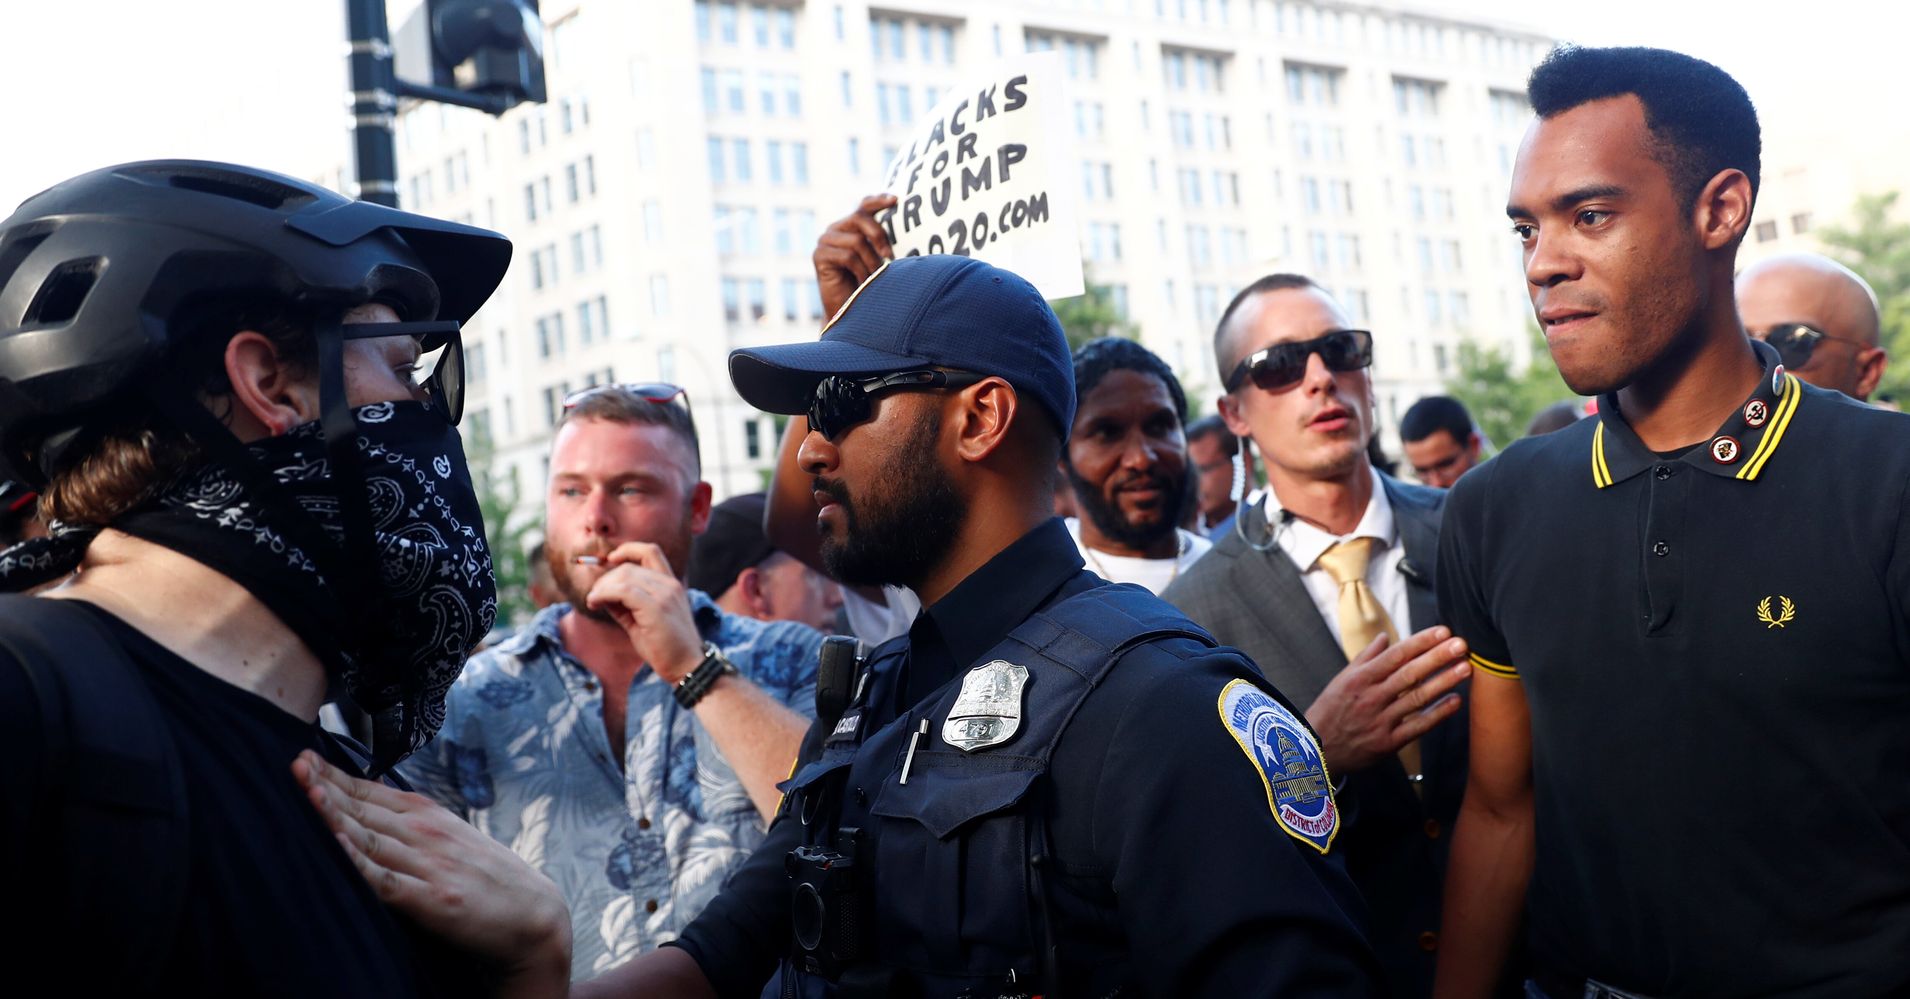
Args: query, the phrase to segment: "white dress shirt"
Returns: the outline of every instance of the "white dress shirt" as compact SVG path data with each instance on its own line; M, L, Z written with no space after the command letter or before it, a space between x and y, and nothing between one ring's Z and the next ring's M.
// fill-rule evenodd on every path
M1372 495L1360 521L1349 534L1337 537L1297 517L1278 533L1278 544L1300 572L1301 579L1337 644L1342 640L1338 616L1339 586L1318 563L1319 557L1338 542L1369 536L1376 541L1364 578L1393 623L1396 635L1402 639L1412 633L1407 583L1399 568L1405 557L1391 505L1377 472L1369 469L1372 480ZM1283 511L1271 489L1265 497L1267 522L1278 525Z

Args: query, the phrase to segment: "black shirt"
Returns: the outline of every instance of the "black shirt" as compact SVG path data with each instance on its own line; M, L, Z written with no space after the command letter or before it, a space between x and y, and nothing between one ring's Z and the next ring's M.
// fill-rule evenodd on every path
M1161 670L1141 659L1123 659L1086 700L1056 747L1047 819L1058 872L1051 901L1063 979L1075 981L1093 967L1116 962L1127 969L1131 994L1343 996L1372 995L1377 970L1359 929L1359 901L1339 862L1284 833L1274 819L1261 775L1217 715L1217 697L1231 680L1246 677L1264 684L1249 662L1232 650L1217 650ZM1012 544L920 615L911 629L903 699L919 703L953 681L1035 611L1085 589L1109 584L1083 569L1081 557L1060 522L1053 519ZM802 839L800 824L780 815L759 850L674 945L687 949L722 996L755 995L787 949L790 935L785 854ZM861 724L880 726L911 705L870 705ZM813 760L821 739L812 730L801 761Z
M1894 995L1910 984L1910 508L1910 417L1875 410L1782 373L1771 349L1755 345L1765 370L1757 390L1710 440L1677 456L1652 455L1625 423L1612 396L1600 400L1600 416L1547 436L1522 441L1457 484L1447 505L1438 588L1444 619L1471 644L1480 672L1521 681L1530 708L1537 853L1528 899L1533 960L1554 975L1591 978L1649 995Z
M378 900L293 778L289 766L301 749L314 749L355 775L362 771L315 723L301 722L275 705L194 667L105 611L86 605L145 678L176 747L187 793L189 877L177 924L151 930L174 935L168 958L155 976L156 992L186 995L356 996L465 995L483 987L476 959L454 954L401 921ZM26 788L34 786L46 750L38 703L18 662L0 651L0 750L18 781L7 796L7 820L0 828L0 853L8 864L84 864L96 858L35 855L45 848ZM86 926L41 925L31 934L36 963L78 993L90 993L113 978L114 941L101 939ZM30 913L15 900L16 917Z

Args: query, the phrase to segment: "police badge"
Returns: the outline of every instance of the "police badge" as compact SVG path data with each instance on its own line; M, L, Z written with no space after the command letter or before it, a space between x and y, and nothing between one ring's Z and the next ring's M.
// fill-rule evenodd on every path
M1007 742L1018 731L1022 713L1022 696L1030 673L1025 667L1002 660L995 660L968 671L942 730L943 741L968 753Z

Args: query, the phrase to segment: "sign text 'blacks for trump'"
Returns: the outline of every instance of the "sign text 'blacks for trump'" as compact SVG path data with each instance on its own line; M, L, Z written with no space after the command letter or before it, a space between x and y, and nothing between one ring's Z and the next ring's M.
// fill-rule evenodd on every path
M1083 285L1069 178L1075 169L1075 155L1063 115L1062 72L1053 52L1027 55L950 94L918 125L909 143L898 151L885 174L884 189L897 197L897 206L877 216L898 256L944 253L975 256L1023 275L1050 299L1081 294Z

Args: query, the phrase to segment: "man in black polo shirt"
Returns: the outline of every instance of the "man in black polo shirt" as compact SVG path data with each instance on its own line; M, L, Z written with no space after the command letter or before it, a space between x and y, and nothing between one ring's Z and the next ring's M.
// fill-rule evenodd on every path
M1712 65L1662 50L1565 48L1553 53L1530 78L1536 121L1515 166L1508 212L1524 247L1525 279L1560 373L1576 392L1601 395L1598 418L1515 445L1455 487L1447 504L1438 588L1443 617L1473 648L1471 773L1450 862L1438 995L1483 996L1505 958L1524 902L1538 995L1887 995L1910 986L1910 709L1910 542L1904 492L1910 477L1910 422L1801 383L1767 346L1747 340L1732 301L1733 262L1756 198L1759 141L1756 114L1741 87Z

